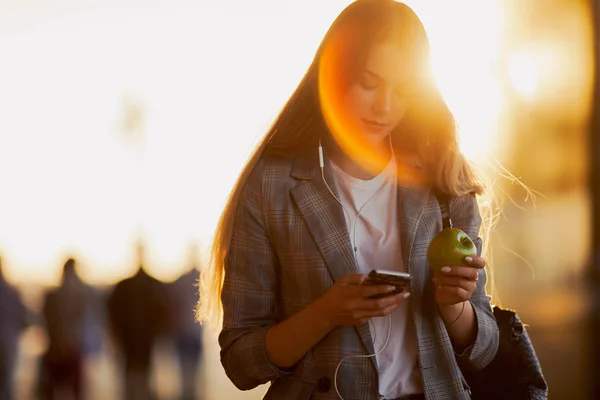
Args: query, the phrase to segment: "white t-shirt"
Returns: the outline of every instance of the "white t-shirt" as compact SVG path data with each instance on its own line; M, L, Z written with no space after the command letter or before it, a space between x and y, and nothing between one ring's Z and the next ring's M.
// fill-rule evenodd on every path
M356 252L357 265L359 272L366 275L373 269L385 269L405 272L402 261L398 209L398 195L396 175L397 168L394 158L378 176L370 180L360 180L347 174L332 162L330 162L336 182L341 202L345 210L345 216L352 245ZM411 312L408 306L408 301L404 301L391 315L391 331L389 340L384 350L376 356L379 370L379 393L387 398L394 398L409 394L423 393L423 385L418 363L418 344ZM390 320L386 317L372 318L369 323L375 351L378 352L386 342Z

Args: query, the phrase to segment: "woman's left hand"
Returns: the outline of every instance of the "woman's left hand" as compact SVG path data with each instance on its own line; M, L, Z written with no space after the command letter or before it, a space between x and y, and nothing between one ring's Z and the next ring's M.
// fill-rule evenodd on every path
M477 287L477 283L479 276L479 270L484 268L486 263L484 259L478 256L464 257L469 266L444 266L439 273L435 273L433 279L435 287L435 300L438 305L443 306L448 306L461 303L470 299Z

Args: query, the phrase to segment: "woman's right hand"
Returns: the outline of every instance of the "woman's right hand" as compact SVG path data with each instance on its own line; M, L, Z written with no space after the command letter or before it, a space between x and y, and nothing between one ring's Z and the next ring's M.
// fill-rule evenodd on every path
M409 296L409 293L401 293L374 299L368 298L371 296L392 292L396 287L388 285L361 285L366 276L361 274L346 274L341 277L325 294L319 301L324 316L327 320L328 325L332 328L342 325L362 325L372 318L386 316L396 309L401 302Z

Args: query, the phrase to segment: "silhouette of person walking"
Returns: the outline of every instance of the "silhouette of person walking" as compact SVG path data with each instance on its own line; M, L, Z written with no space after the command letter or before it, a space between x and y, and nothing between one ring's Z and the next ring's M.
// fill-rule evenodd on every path
M2 261L0 258L0 400L12 400L14 395L13 392L13 381L18 349L18 343L19 337L27 322L25 309L21 301L19 293L16 289L5 280L2 269Z
M197 301L197 282L199 275L199 270L194 266L182 275L171 284L171 298L173 325L173 340L179 363L181 373L182 387L182 400L190 400L198 398L197 393L197 386L199 369L202 356L203 345L202 340L202 326L194 319L194 311Z
M117 348L123 357L124 365L124 398L128 400L144 400L153 398L149 379L152 357L152 351L158 337L166 331L167 323L167 308L168 296L165 284L150 276L145 269L140 258L139 266L135 275L118 282L108 300L108 307L109 325Z
M76 260L70 257L64 264L61 283L59 287L50 290L46 293L42 312L45 320L49 343L48 349L42 358L40 376L40 394L42 398L48 400L70 398L77 400L83 398L84 387L83 370L83 365L86 347L86 324L90 321L91 305L93 293L93 289L82 281L76 269Z

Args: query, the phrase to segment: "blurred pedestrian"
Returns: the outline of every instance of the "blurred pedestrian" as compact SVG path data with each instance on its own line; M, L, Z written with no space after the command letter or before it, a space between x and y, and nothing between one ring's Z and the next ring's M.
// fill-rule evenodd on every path
M2 261L0 257L0 400L12 400L14 395L13 390L14 384L13 384L15 368L18 352L18 344L20 335L26 326L26 311L17 289L6 281L2 269Z
M203 346L201 325L195 320L194 311L197 300L199 271L196 267L192 267L171 284L171 299L173 331L173 338L181 373L182 385L182 400L198 399L198 389L202 384L198 385Z
M167 331L168 323L167 309L168 299L168 291L166 285L148 274L141 263L136 274L117 283L108 300L108 313L110 330L118 350L123 358L124 364L125 400L146 400L154 397L150 387L150 372L153 349L158 338Z
M40 382L40 394L43 399L82 399L84 391L83 362L89 340L87 325L90 321L92 311L93 289L82 280L77 272L75 259L69 258L64 264L61 282L60 286L47 292L44 300L43 311L49 342L48 348L41 361Z

